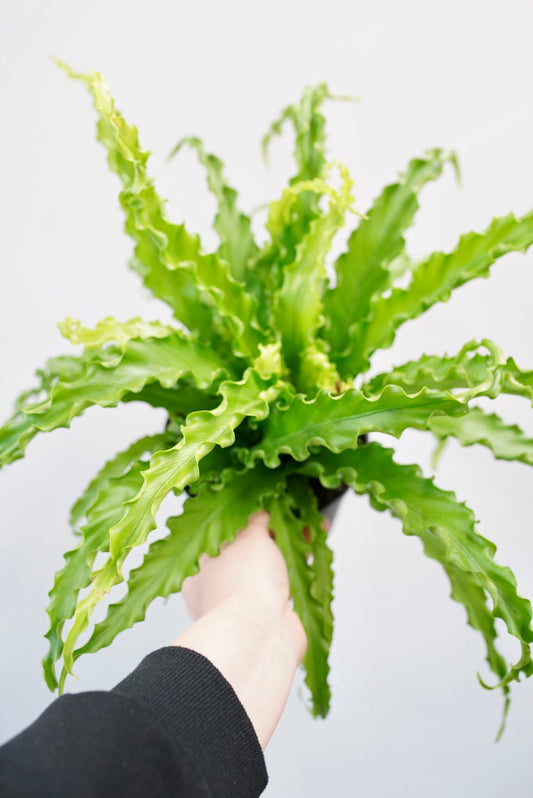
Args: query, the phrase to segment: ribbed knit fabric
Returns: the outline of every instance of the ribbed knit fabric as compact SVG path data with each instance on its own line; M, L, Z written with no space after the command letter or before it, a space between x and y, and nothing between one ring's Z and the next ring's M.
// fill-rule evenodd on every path
M255 798L263 792L268 780L263 753L253 726L231 685L208 659L194 651L180 647L161 648L144 658L136 670L109 692L90 692L63 696L55 700L34 723L0 748L0 798Z
M132 699L149 710L166 725L173 740L183 748L206 781L215 798L250 798L260 795L268 781L263 752L251 721L232 687L223 675L207 658L195 651L179 646L170 646L153 652L144 658L138 667L111 691Z
M136 702L120 695L106 692L87 692L74 695L65 695L53 702L33 724L0 748L0 798L178 798L212 798L212 792L183 749L173 742L165 726L146 709Z

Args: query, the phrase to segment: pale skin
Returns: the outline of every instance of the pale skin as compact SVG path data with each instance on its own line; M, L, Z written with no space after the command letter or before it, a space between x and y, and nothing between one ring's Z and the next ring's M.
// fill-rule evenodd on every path
M252 515L246 528L238 533L234 541L222 544L220 555L212 558L205 554L200 559L200 572L184 580L182 591L188 610L194 622L173 644L195 650L211 661L232 686L252 723L264 752L285 707L296 670L306 652L307 638L300 619L291 606L289 580L285 560L268 527L269 515L264 511Z

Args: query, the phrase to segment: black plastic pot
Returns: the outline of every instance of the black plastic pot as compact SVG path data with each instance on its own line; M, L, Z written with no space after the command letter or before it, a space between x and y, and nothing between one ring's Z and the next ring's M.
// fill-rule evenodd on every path
M326 517L332 526L335 517L340 505L341 501L349 486L343 483L337 489L330 489L324 488L318 479L311 478L310 481L312 487L319 500L319 510L322 515Z
M329 521L332 526L335 517L340 505L343 496L350 487L343 483L336 488L332 489L325 488L318 479L310 478L310 483L319 501L319 510ZM358 437L358 445L365 445L368 441L368 436L365 434Z
M318 499L318 509L328 520L331 526L333 522L340 505L341 501L349 486L343 483L336 488L330 489L324 487L317 478L310 478L309 481ZM368 436L364 434L358 437L358 445L365 445L368 441ZM188 488L184 487L185 492L190 495ZM167 422L167 429L169 422Z

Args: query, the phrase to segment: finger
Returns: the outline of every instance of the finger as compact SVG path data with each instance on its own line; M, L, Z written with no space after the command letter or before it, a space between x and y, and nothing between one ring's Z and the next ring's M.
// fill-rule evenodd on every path
M250 517L248 522L247 529L259 529L264 531L264 532L268 530L268 524L270 519L268 511L261 510L253 513Z
M250 530L250 534L257 534L265 536L268 535L273 540L275 540L275 531L269 527L270 519L270 515L266 510L255 512L250 518L247 529Z
M253 513L248 520L248 526L257 526L265 528L268 524L270 517L266 510L258 510L257 512Z

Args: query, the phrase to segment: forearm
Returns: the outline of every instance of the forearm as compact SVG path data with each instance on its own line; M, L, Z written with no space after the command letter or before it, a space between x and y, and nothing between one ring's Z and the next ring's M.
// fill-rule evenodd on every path
M194 650L206 657L222 674L232 686L252 722L263 751L266 747L280 718L286 704L296 669L304 654L300 621L288 604L280 606L279 602L263 601L256 596L235 595L201 617L176 640L173 644Z

